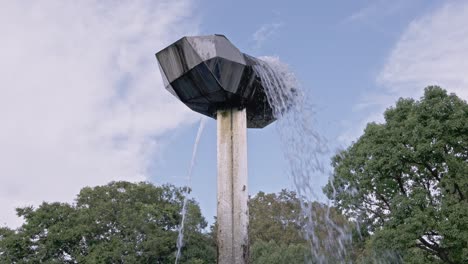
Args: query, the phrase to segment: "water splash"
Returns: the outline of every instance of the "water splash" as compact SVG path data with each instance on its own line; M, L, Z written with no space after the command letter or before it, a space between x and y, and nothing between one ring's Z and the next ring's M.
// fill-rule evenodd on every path
M181 256L181 252L184 245L184 226L186 218L187 212L187 207L188 197L190 193L191 183L194 165L195 165L196 158L199 142L205 126L206 119L203 116L200 121L199 126L196 137L192 153L192 156L188 172L186 192L184 198L181 213L182 217L181 222L178 229L177 248L175 263L176 264L178 263Z
M350 230L334 222L331 217L330 206L311 202L322 199L315 190L317 178L330 175L329 169L324 166L329 160L330 151L326 139L315 130L313 124L314 112L311 104L293 73L289 70L288 66L275 57L261 57L254 69L261 79L270 105L272 106L273 114L277 120L276 124L285 158L288 162L292 180L297 193L301 199L303 235L309 242L313 256L318 263L346 263L346 246L351 239Z

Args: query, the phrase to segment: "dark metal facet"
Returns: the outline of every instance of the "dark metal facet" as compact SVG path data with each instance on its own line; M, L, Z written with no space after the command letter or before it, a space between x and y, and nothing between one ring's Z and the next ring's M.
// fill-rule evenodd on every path
M241 64L245 65L246 63L243 55L225 36L221 35L215 35L215 41L216 53L217 57L219 57Z
M239 87L240 82L246 65L242 64L222 58L214 58L205 62L211 71L214 76L223 88L228 91L232 93L236 93Z
M215 35L209 35L207 36L185 37L188 42L192 47L195 51L196 50L201 59L204 61L208 60L212 58L216 57Z
M223 90L219 83L208 68L205 63L201 63L192 69L188 71L177 79L171 83L172 87L177 87L177 93L181 101L185 102L193 98L204 96L211 93Z
M217 110L235 107L247 109L247 124L249 128L263 128L274 121L272 110L268 102L260 79L252 68L258 63L255 58L242 53L223 35L211 35L209 36L184 37L156 54L160 69L166 89L194 111L215 118Z
M158 57L159 63L163 70L164 74L169 82L172 82L194 67L199 64L203 61L186 39L182 38L182 39L158 53Z

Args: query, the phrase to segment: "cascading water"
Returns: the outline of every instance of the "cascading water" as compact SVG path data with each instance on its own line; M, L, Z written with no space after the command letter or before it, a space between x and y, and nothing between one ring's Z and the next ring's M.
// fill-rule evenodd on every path
M336 223L331 219L329 206L312 202L320 199L314 188L317 178L330 174L324 163L330 153L327 142L313 127L313 113L311 105L295 76L284 63L280 62L278 58L272 57L261 57L253 68L264 84L268 102L272 106L273 114L277 120L277 127L285 157L288 161L291 175L297 194L301 198L303 236L309 241L314 261L320 263L346 263L346 246L351 240L350 230L346 227ZM322 235L318 236L319 231Z
M187 211L187 207L188 197L190 193L192 175L193 173L193 169L195 164L196 158L199 142L205 126L205 119L203 116L200 121L199 126L196 137L192 153L192 156L188 172L186 191L184 198L181 212L181 216L182 216L178 231L177 246L177 251L176 255L175 264L179 262L181 255L182 248L184 244L183 242L184 236L184 227Z

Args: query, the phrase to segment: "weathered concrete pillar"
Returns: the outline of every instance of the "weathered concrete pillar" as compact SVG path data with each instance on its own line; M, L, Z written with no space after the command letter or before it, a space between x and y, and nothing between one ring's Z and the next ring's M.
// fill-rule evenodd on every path
M247 133L246 110L230 109L225 110L219 110L217 113L217 159L218 163L217 196L217 217L218 227L217 231L218 253L218 264L243 264L248 263L249 252L248 235L248 221L249 219L247 201L248 203L247 174Z

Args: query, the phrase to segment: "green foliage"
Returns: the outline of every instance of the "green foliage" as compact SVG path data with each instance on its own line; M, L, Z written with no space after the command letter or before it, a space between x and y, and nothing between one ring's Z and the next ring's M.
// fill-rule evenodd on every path
M272 241L280 242L287 245L294 244L304 244L305 240L301 235L301 224L299 220L300 218L301 206L300 208L299 200L294 192L283 190L278 194L265 194L264 192L260 192L249 200L249 235L250 243L253 244L258 240L267 242Z
M176 249L177 228L180 222L180 211L183 198L181 189L170 186L156 187L147 183L113 182L107 185L90 188L83 188L77 197L74 205L63 203L44 203L36 209L29 207L17 209L18 216L24 217L26 223L17 230L11 230L4 228L0 230L0 263L125 263L173 263ZM207 224L201 214L199 207L194 201L190 201L188 208L188 216L185 230L186 244L184 249L188 254L180 263L214 263L215 253L212 244L204 242L210 239L202 230Z
M0 228L0 263L173 263L176 249L177 228L180 222L180 213L183 197L181 189L170 186L156 187L147 183L134 184L126 182L113 182L108 185L82 189L73 205L65 203L44 203L37 208L28 207L17 209L18 215L24 217L26 223L16 230ZM312 260L309 242L302 237L302 230L305 220L301 213L300 201L294 192L284 190L277 194L266 194L261 192L249 200L250 221L251 263L301 263ZM210 235L201 231L207 226L198 206L193 200L188 203L188 215L185 226L184 246L180 263L216 263L215 224ZM339 225L349 224L344 217L340 216L334 209L318 203L313 203L311 208L322 219L327 214ZM317 229L317 237L324 240L326 229Z
M324 190L339 210L349 217L357 219L365 230L373 234L366 244L366 250L362 252L362 259L372 259L374 255L388 254L405 263L468 263L468 106L466 102L438 87L428 87L420 101L409 99L400 99L394 107L385 111L385 124L369 123L364 134L350 147L333 158L334 177Z
M268 242L258 240L251 245L251 263L256 264L281 264L285 263L292 264L302 264L311 259L310 253L310 249L304 243L296 244L296 243L288 245L282 242L277 242L272 240Z
M303 263L306 258L310 259L310 250L309 245L301 234L302 228L302 223L300 202L295 193L289 191L283 190L277 194L274 193L268 194L260 192L249 200L249 213L250 217L249 224L250 256L250 260L252 264L275 263Z
M249 204L250 224L249 231L251 263L304 263L304 261L315 263L311 255L311 243L303 237L304 227L307 221L301 210L300 200L294 192L283 190L279 193L265 194L264 192L260 192L249 200ZM314 235L321 241L327 239L328 232L334 232L324 222L330 220L334 222L335 228L344 229L352 228L351 224L333 208L330 208L323 204L315 202L313 203L304 203L312 212L312 214L318 222ZM336 252L324 246L319 248L319 253L331 261L336 257ZM337 232L332 234L337 236ZM351 259L354 254L350 254ZM354 249L350 248L350 252Z

